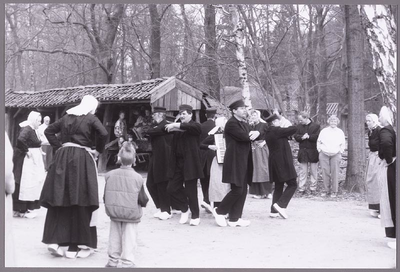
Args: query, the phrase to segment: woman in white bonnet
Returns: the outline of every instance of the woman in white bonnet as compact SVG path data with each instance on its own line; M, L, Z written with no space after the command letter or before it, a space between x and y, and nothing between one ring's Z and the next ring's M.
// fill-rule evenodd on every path
M368 129L368 142L369 150L367 168L366 174L366 178L367 198L368 206L371 216L378 217L380 208L379 206L380 198L380 182L378 178L378 172L380 161L378 154L379 142L379 133L380 129L378 117L376 114L371 113L366 115L366 122Z
M35 213L30 211L40 208L39 199L45 176L45 170L42 157L41 148L41 142L37 130L41 122L41 114L35 111L31 111L28 116L27 120L19 124L21 128L14 151L13 160L14 166L13 171L15 179L15 191L13 195L13 203L14 217L19 217L32 219L36 217Z
M382 161L380 175L381 173L381 183L382 181L381 192L380 206L381 212L381 224L385 229L386 238L396 238L396 161L396 133L393 127L393 114L385 105L381 109L379 116L379 122L381 123L382 127L379 133L379 149L378 153L379 157ZM395 242L388 242L389 247L395 248L396 244Z
M49 245L48 250L55 256L71 258L82 258L87 257L92 253L92 249L97 247L97 232L94 222L94 211L99 208L97 173L97 168L95 160L104 149L106 139L108 132L99 120L94 114L98 105L97 99L90 95L86 95L79 105L70 109L62 118L51 124L44 132L50 144L57 150L54 156L54 162L50 167L43 188L40 200L43 207L47 208L47 211L42 242ZM69 247L65 253L62 247ZM55 136L60 133L60 140Z

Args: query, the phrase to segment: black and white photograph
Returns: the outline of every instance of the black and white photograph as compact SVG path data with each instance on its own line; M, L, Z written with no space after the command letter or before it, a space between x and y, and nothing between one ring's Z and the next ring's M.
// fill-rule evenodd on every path
M396 269L396 260L397 142L397 43L398 5L377 4L246 4L183 3L179 4L142 3L5 3L4 39L5 105L5 247L3 259L6 268L141 268L220 269Z

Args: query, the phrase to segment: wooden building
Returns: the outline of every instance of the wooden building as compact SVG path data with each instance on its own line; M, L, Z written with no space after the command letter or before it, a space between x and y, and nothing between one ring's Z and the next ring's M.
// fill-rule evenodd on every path
M68 109L78 104L84 95L90 94L97 98L100 103L96 114L106 127L109 133L109 137L108 142L115 138L113 131L114 125L118 118L119 111L124 111L126 114L126 119L128 127L133 126L137 115L156 106L164 106L167 110L167 114L172 115L176 115L181 104L188 104L192 106L194 110L194 120L200 122L205 120L204 112L206 108L219 106L224 107L217 101L208 95L185 82L175 77L167 77L150 80L146 80L136 83L82 86L45 90L37 92L20 92L11 90L7 90L5 97L6 117L6 130L14 146L20 128L18 124L26 119L30 111L34 110L40 112L43 116L49 116L53 122L63 116ZM99 160L99 171L105 171L109 155L105 152Z

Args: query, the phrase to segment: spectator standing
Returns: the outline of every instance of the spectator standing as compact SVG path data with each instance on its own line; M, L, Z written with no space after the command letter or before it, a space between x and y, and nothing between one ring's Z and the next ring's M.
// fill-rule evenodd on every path
M379 135L380 129L378 116L375 114L368 114L366 117L366 123L368 127L368 141L369 151L367 167L366 172L366 180L367 198L368 206L371 216L378 217L380 212L380 204L379 206L380 198L380 182L378 177L378 173L380 166L381 160L378 155L379 143Z
M30 211L41 208L40 207L39 199L45 177L45 169L41 149L40 135L37 129L41 123L41 116L39 112L31 111L28 116L27 120L19 124L22 128L19 134L13 156L13 172L15 179L15 190L13 196L13 203L14 217L19 217L32 219L36 217L36 213Z
M317 141L320 131L320 126L312 121L309 116L308 112L299 112L298 117L299 124L297 127L297 131L294 135L294 139L299 143L298 160L300 164L300 171L298 187L298 191L301 193L306 193L306 184L309 173L308 169L310 168L311 175L310 176L310 188L311 194L315 194L317 188L318 172L317 174L318 167L319 155L317 149Z
M286 209L297 188L297 181L296 183L297 174L294 167L292 152L288 140L288 138L295 134L297 130L296 126L282 127L281 126L279 115L275 113L266 119L270 125L266 132L265 138L270 152L269 159L269 166L270 180L275 183L275 188L273 193L270 217L277 217L280 216L287 220L288 216ZM285 184L288 186L284 189Z
M181 211L181 217L179 223L184 224L189 220L189 207L191 214L190 225L195 226L199 225L200 221L200 215L197 191L197 180L203 177L203 173L200 158L200 145L199 138L201 134L201 125L192 120L193 112L193 108L189 105L184 104L179 106L179 119L181 122L177 122L165 125L165 129L170 133L173 133L172 149L170 178L167 189L170 196L173 207Z
M124 142L119 152L119 156L121 160L121 165L119 169L113 170L106 174L105 181L104 202L106 213L111 218L108 246L108 252L109 260L105 267L113 267L130 268L135 267L135 253L137 246L137 228L142 216L142 207L146 206L148 199L144 190L144 179L132 167L135 163L136 152L132 144L128 142Z
M13 171L13 164L12 160L13 156L13 150L9 139L7 133L5 133L5 195L5 231L4 235L5 241L5 256L4 254L5 267L11 267L16 265L15 258L15 254L13 224L13 214L12 199L12 195L15 189L15 183Z
M155 124L147 130L146 135L149 136L152 148L152 153L150 158L149 167L146 185L155 205L158 210L154 217L164 220L171 218L171 207L170 197L167 192L169 164L171 156L171 147L173 135L166 132L165 127L168 123L166 120L166 108L162 107L154 107L152 116Z
M382 160L381 165L381 176L382 188L380 206L381 224L385 229L386 237L391 238L396 238L396 161L396 134L393 128L393 113L385 106L383 106L380 111L379 117L379 121L382 126L379 133L379 149L378 154L380 159ZM396 242L389 242L388 246L392 248L396 248Z
M98 105L97 99L90 95L85 95L79 105L68 110L66 115L52 124L45 130L45 134L51 145L57 150L54 157L54 162L49 169L40 198L41 205L47 209L42 242L48 245L48 250L55 256L64 256L70 258L86 258L92 253L92 249L97 247L96 211L99 207L97 171L96 160L98 156L104 149L108 133L100 121L94 114ZM68 246L68 250L64 253L60 247ZM55 136L60 132L60 140Z
M327 122L329 126L321 130L320 134L317 140L317 149L319 153L319 158L322 174L324 185L324 191L321 196L325 197L328 193L333 198L337 197L338 190L340 163L343 154L345 149L345 137L344 133L341 129L337 127L340 122L339 118L333 115L328 118Z

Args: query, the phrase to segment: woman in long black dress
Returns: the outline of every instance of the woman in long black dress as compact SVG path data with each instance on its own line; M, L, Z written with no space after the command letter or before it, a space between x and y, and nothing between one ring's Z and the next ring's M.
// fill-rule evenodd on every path
M17 142L14 150L13 161L14 165L13 172L15 179L15 191L13 195L13 203L14 217L19 217L32 219L36 217L35 213L30 211L40 208L39 199L45 177L45 170L42 157L41 146L41 141L37 133L37 129L41 123L41 114L38 112L32 111L28 116L27 120L19 124L22 128L17 139Z
M97 248L97 237L94 212L99 207L97 173L97 168L95 160L104 149L106 138L108 133L98 118L94 114L99 102L92 96L88 95L83 97L81 103L77 106L68 110L66 115L51 125L45 130L45 134L51 145L57 149L54 159L54 163L50 166L41 195L41 205L48 209L46 217L42 243L49 244L48 249L53 255L60 256L65 255L60 246L68 246L68 250L64 253L67 258L86 257L92 252L91 248ZM56 133L60 133L61 142L56 137Z

